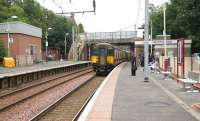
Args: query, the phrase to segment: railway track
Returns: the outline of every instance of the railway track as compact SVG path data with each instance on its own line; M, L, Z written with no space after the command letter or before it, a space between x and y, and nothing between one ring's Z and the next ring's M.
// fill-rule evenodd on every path
M58 100L53 104L44 110L32 119L31 121L38 121L36 120L43 121L73 121L77 120L78 117L82 110L88 102L93 95L94 93L101 83L103 81L104 77L96 77L85 83L75 90L69 94L64 96Z
M72 73L63 74L61 75L48 78L43 81L40 82L32 85L30 85L21 89L16 90L0 96L0 112L18 103L31 97L41 93L51 88L55 87L60 84L65 83L65 82L73 79L84 74L92 71L91 67L86 69L82 69L78 71L70 72Z
M45 82L38 84L22 89L13 92L2 96L0 98L0 119L4 119L2 120L7 121L14 119L16 121L25 121L29 120L37 114L46 107L47 107L53 103L51 102L55 102L55 100L63 96L64 92L65 94L69 93L84 83L89 79L93 77L94 77L95 74L92 69L83 69L78 72L80 73L74 72L58 77L54 79L51 79L46 82ZM43 103L41 105L41 107L39 103ZM54 96L53 92L54 93L56 94Z

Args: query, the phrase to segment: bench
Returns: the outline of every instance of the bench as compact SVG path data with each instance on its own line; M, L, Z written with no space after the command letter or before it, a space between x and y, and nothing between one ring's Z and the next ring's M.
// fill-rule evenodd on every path
M183 88L187 90L188 91L193 91L194 90L193 85L197 83L198 82L189 78L186 79L177 79L183 84Z
M193 87L196 89L200 90L200 72L194 71L189 71L188 73L188 77L193 80L197 81L197 83L193 84Z
M196 83L193 85L194 89L199 90L200 90L200 83Z

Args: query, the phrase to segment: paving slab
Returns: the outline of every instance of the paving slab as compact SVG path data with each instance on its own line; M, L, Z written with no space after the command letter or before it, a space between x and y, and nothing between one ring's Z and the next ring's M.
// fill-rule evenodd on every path
M187 90L183 88L183 84L180 82L176 82L178 81L171 79L165 80L161 79L164 77L162 76L164 75L160 74L151 73L151 77L157 80L159 80L157 81L163 85L163 86L169 90L179 98L184 101L187 105L191 107L196 104L199 104L200 102L200 93L198 92L194 92L196 91L192 92L186 91ZM198 110L200 111L200 107Z
M131 66L129 62L121 71L118 78L115 90L114 98L112 108L112 121L198 121L198 113L188 107L195 102L198 102L199 99L195 101L190 101L191 99L195 99L197 94L190 94L192 95L187 94L180 89L180 85L177 85L176 82L161 79L163 75L153 74L148 83L144 82L144 74L139 68L137 71L135 76L131 76ZM184 104L188 108L185 108L180 104ZM180 92L180 98L178 97Z

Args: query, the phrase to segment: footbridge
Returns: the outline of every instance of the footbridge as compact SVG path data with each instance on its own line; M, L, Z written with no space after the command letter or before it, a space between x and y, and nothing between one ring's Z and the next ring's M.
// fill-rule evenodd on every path
M139 46L136 43L140 42L139 43L143 42L143 39L137 37L137 31L118 31L116 32L100 32L88 33L84 33L80 35L81 40L83 41L86 48L86 54L84 54L88 57L90 57L90 48L93 44L103 42L109 43L115 45L124 50L126 50L132 52L136 51L135 46ZM143 49L143 46L142 47Z
M86 42L86 43L91 44L102 42L110 43L111 44L122 45L126 44L125 45L132 43L133 43L138 40L137 35L137 31L119 31L117 32L100 32L90 33L86 33L84 34Z
M137 37L137 31L119 31L115 32L99 32L89 33L85 33L80 36L82 36L82 40L85 40L85 44L87 44L89 46L93 44L103 42L108 43L119 46L122 49L130 51L128 50L130 50L130 46L134 46L136 41L142 41L142 39Z
M93 44L97 43L106 42L104 43L109 43L115 45L124 50L131 51L135 51L135 45L137 46L136 42L137 43L141 43L143 40L142 38L138 38L137 35L137 31L118 31L116 32L102 32L86 33L80 34L80 38L75 41L74 42L72 45L72 49L71 47L69 54L70 52L71 57L68 56L68 58L77 58L75 59L72 60L78 60L76 59L79 58L79 55L83 55L84 57L82 58L89 58L90 56L90 49ZM74 56L78 55L78 57L77 57ZM84 46L79 46L82 45ZM81 41L78 41L79 40Z

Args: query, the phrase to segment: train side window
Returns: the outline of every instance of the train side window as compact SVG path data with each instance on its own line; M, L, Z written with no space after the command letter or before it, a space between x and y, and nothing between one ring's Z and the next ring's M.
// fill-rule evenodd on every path
M119 51L117 49L118 55L117 57L119 58Z
M108 55L113 55L114 53L114 49L108 49Z
M115 49L114 52L114 57L117 57L117 53Z
M116 49L115 52L115 57L118 58L118 53Z
M119 52L120 51L116 50L117 54L117 60L119 57Z

